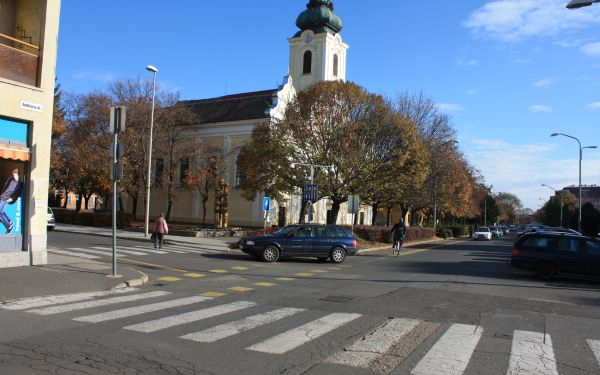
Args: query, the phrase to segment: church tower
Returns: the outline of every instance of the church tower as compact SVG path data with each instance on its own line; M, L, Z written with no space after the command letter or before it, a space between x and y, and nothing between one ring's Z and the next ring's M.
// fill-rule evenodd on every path
M294 86L297 91L301 91L317 82L325 80L346 80L346 57L348 46L342 39L339 33L343 26L341 19L335 14L333 0L310 0L305 11L300 14L296 22L300 30L295 36L289 39L290 45L290 74Z

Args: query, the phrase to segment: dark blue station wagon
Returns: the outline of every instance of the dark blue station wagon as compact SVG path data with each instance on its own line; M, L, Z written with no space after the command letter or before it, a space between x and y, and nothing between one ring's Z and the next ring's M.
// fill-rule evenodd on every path
M285 227L271 235L247 237L240 240L240 248L243 252L254 256L266 262L275 262L281 257L315 257L324 261L328 259L335 263L342 263L347 256L357 255L358 245L356 238L346 229L336 226L313 224L299 224Z

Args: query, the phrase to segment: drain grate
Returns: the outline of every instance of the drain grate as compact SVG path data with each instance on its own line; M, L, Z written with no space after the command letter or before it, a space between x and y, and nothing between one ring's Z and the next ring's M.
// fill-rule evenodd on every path
M353 301L355 299L354 297L339 295L331 295L333 296L328 296L321 298L319 300L331 302L336 302L341 303Z

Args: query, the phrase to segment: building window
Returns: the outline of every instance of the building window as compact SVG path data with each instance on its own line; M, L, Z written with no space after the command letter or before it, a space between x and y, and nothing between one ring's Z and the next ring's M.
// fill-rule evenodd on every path
M303 70L303 74L311 74L312 70L312 53L311 51L307 51L304 53Z
M190 168L189 159L185 158L180 160L179 167L179 184L184 186L185 182L185 181L188 176L190 171L189 166Z
M339 63L338 60L338 56L339 55L335 54L333 60L333 76L336 77L338 76L338 67Z
M240 171L239 164L240 158L238 155L238 157L236 160L236 165L235 172L236 170L235 179L235 187L239 187L245 182L246 178L246 174L241 170Z
M154 186L159 187L161 187L163 183L164 173L164 160L162 159L156 159L155 162L155 175Z
M0 0L0 77L35 86L38 85L38 65L41 60L40 47L42 43L42 35L44 8L45 1Z

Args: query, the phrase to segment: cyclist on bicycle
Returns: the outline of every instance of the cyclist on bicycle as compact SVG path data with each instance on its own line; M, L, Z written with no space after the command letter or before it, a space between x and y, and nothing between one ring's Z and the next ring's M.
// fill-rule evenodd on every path
M406 232L406 226L403 219L401 218L398 223L396 223L393 227L391 231L393 234L393 244L394 254L399 255L401 249L403 244L404 239Z

